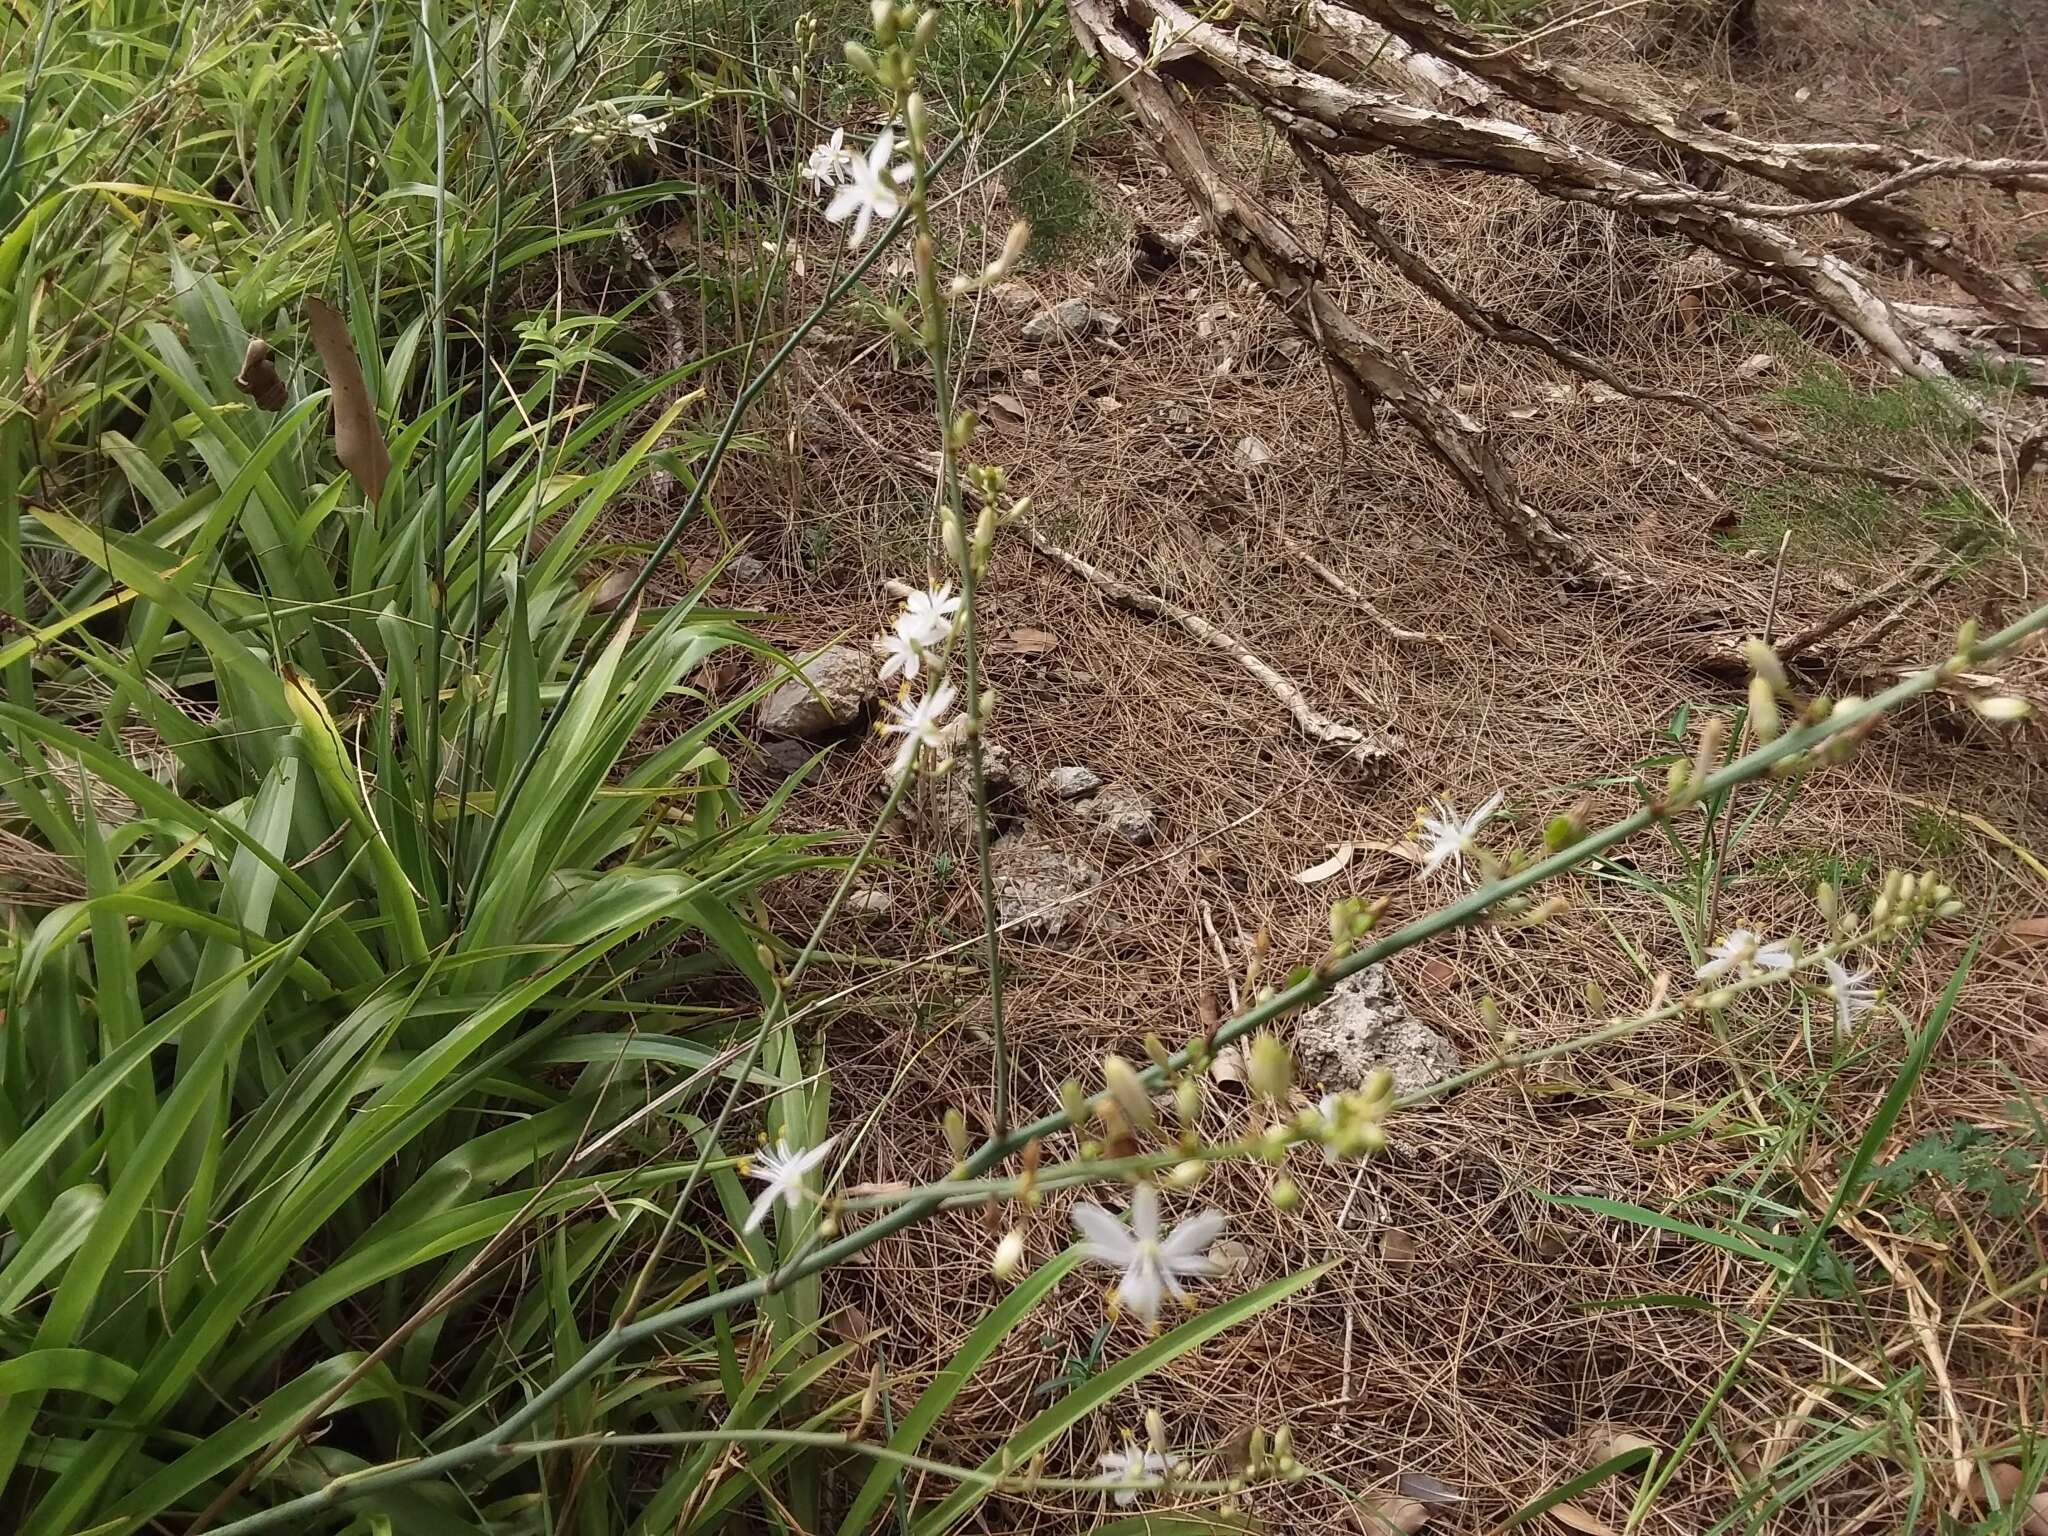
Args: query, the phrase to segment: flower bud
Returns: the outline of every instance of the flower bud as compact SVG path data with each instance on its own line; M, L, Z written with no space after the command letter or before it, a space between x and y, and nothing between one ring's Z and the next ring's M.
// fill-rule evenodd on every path
M844 44L844 57L849 67L865 78L873 79L877 77L876 65L871 55L858 43L850 40Z
M1286 1047L1274 1034L1262 1031L1253 1039L1248 1055L1248 1078L1255 1092L1268 1099L1277 1102L1285 1099L1292 1085L1293 1071L1291 1059Z
M1695 793L1703 787L1705 782L1719 765L1726 736L1726 720L1714 714L1702 722L1697 746L1691 769L1691 783Z
M1769 683L1761 676L1751 678L1748 695L1750 728L1758 741L1766 744L1774 740L1781 734L1782 724L1775 693Z
M992 502L984 502L977 519L974 537L974 555L978 564L985 563L992 548L996 525L995 509Z
M1206 1176L1208 1169L1207 1163L1200 1159L1189 1158L1178 1163L1167 1173L1165 1181L1173 1188L1182 1191L1191 1190L1199 1185Z
M1596 1015L1605 1014L1607 1004L1604 991L1596 980L1588 978L1582 989L1582 994L1589 1011Z
M911 91L906 99L904 113L910 141L914 151L921 153L924 144L927 125L927 115L924 101L921 91Z
M1090 1114L1087 1101L1078 1083L1071 1078L1062 1082L1059 1092L1064 1115L1070 1127L1077 1130L1086 1124Z
M1674 760L1667 765L1665 793L1666 803L1677 804L1686 799L1692 776L1687 763L1682 760Z
M1163 1459L1167 1452L1167 1441L1165 1424L1161 1413L1155 1408L1148 1408L1145 1414L1148 1448Z
M1103 1061L1104 1081L1110 1095L1133 1129L1148 1129L1154 1122L1153 1107L1148 1093L1132 1065L1120 1055L1111 1054Z
M1970 701L1971 706L1979 716L1993 723L2013 723L2027 718L2033 712L2030 703L2024 698L2013 696L1992 695L1988 696L1973 696Z
M1021 1229L1012 1227L999 1241L991 1265L991 1271L995 1278L1007 1282L1013 1279L1018 1272L1024 1257L1024 1236Z
M1198 1123L1202 1106L1202 1091L1199 1083L1193 1076L1183 1076L1174 1086L1176 1118L1184 1129L1191 1132Z
M917 18L913 33L913 48L915 52L921 53L927 49L935 36L938 20L938 13L934 10L927 10Z
M1772 648L1761 639L1751 638L1744 641L1741 648L1744 659L1755 677L1763 680L1775 691L1782 692L1789 686L1781 662Z
M949 1147L957 1161L966 1159L969 1149L969 1139L964 1114L956 1107L950 1107L944 1112L943 1121L944 1134Z
M1292 1211L1300 1205L1301 1197L1298 1187L1291 1178L1283 1174L1275 1179L1269 1190L1269 1199L1275 1211L1284 1212Z
M873 28L879 40L886 44L892 40L897 29L893 0L871 0L871 19Z
M868 1384L864 1390L860 1399L857 1419L849 1434L854 1438L858 1438L873 1419L879 1408L881 1385L881 1366L879 1360L872 1366Z

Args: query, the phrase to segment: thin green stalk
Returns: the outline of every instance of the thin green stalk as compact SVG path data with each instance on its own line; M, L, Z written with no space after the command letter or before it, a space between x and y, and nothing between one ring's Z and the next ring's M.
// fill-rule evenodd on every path
M900 209L871 244L798 324L758 373L737 394L698 471L695 482L672 523L643 562L606 624L579 658L563 688L561 699L545 716L535 738L499 797L498 808L478 859L479 880L488 868L511 806L531 776L594 656L600 655L621 622L634 611L655 571L664 565L684 530L694 519L734 439L746 411L787 363L810 333L873 266L913 216L911 208ZM993 74L980 109L993 99L1023 48L1030 31L1047 12L1054 0L1041 0ZM974 139L971 133L956 135L931 166L935 177Z
M756 1278L607 1332L553 1381L494 1427L430 1457L372 1468L221 1528L223 1536L236 1536L286 1526L364 1493L419 1481L496 1454L520 1429L543 1418L594 1374L631 1347L771 1294L770 1279ZM1445 932L1471 922L1496 904L1557 876L1662 820L1661 807L1647 807L1582 839L1578 843L1406 925L1351 954L1324 964L1225 1023L1208 1044L1219 1048L1326 995L1339 981ZM1915 673L1869 699L1844 704L1823 721L1794 729L1712 773L1695 789L1704 796L1755 778L1937 687L1947 670L1936 666ZM778 1285L835 1266L935 1212L942 1202L929 1198L900 1207L816 1250L791 1272L773 1278ZM965 1161L966 1177L986 1172L1030 1143L1071 1128L1063 1110L989 1140ZM2048 627L2048 606L2043 606L1959 655L1964 666L1995 656ZM1186 1049L1140 1075L1148 1089L1164 1089L1169 1071L1188 1067L1192 1054Z

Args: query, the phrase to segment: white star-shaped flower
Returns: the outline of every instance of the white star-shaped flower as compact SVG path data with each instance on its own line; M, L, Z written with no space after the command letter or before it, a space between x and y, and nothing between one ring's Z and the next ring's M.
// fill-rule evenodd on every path
M1155 1450L1138 1448L1133 1443L1122 1450L1108 1452L1098 1458L1098 1464L1104 1476L1117 1481L1135 1483L1147 1478L1164 1477L1173 1467L1167 1456ZM1141 1490L1134 1487L1115 1491L1111 1495L1114 1503L1120 1506L1129 1506L1137 1501Z
M894 131L886 129L874 141L865 159L848 154L843 167L845 179L824 212L828 221L836 224L851 218L855 221L848 240L849 249L864 244L876 218L887 220L895 217L902 204L896 187L910 180L914 173L908 164L888 165L895 148Z
M1496 791L1470 818L1461 820L1455 808L1442 800L1435 803L1434 814L1423 813L1420 818L1420 830L1429 840L1424 850L1421 872L1424 879L1432 876L1448 862L1454 869L1462 866L1464 856L1471 848L1478 833L1504 803L1504 792Z
M1696 979L1705 981L1718 980L1731 974L1747 978L1759 969L1788 970L1798 962L1790 947L1784 940L1762 941L1751 930L1736 928L1708 948L1709 961L1696 969Z
M903 608L895 623L896 634L929 650L942 646L950 636L954 619L962 604L961 596L953 594L948 582L936 589L912 591L904 600Z
M899 676L906 681L913 680L918 676L923 660L922 648L916 641L898 632L876 638L872 647L882 659L878 679L885 685Z
M891 700L886 706L892 718L881 726L884 735L900 735L904 738L893 764L892 774L899 777L909 769L919 749L928 746L943 746L942 721L956 699L956 689L950 684L940 684L914 705Z
M759 1228L778 1199L792 1212L800 1210L809 1196L805 1186L806 1175L827 1156L837 1138L830 1136L809 1150L791 1149L786 1140L779 1141L773 1149L764 1149L744 1161L741 1169L747 1176L765 1181L767 1186L756 1199L743 1225L744 1232L751 1233Z
M829 141L816 147L810 152L803 175L819 192L829 186L838 186L845 177L854 156L844 148L844 128L835 128Z
M658 150L658 135L664 124L663 120L635 111L625 115L623 126L626 136L640 141L647 151L652 153Z
M1848 1038L1858 1019L1877 1004L1878 990L1870 984L1872 973L1868 968L1851 973L1835 958L1829 957L1822 960L1823 968L1829 979L1828 991L1834 1000L1838 1038Z
M1151 1184L1136 1185L1129 1210L1129 1227L1101 1207L1086 1203L1075 1206L1070 1218L1085 1239L1084 1256L1090 1260L1123 1271L1116 1293L1118 1301L1148 1321L1156 1321L1167 1294L1186 1305L1191 1300L1180 1282L1183 1277L1208 1277L1219 1273L1219 1266L1206 1252L1223 1231L1227 1218L1215 1209L1206 1209L1169 1231L1161 1232L1158 1193Z

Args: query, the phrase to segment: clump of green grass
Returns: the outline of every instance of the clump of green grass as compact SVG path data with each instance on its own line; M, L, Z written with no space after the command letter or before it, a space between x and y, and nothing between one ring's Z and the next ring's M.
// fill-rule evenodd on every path
M1778 477L1760 486L1735 492L1742 510L1734 526L1722 537L1726 546L1774 555L1787 532L1793 536L1792 552L1810 558L1826 558L1844 551L1869 552L1881 546L1886 530L1898 520L1899 506L1889 491L1864 482L1841 481L1799 474Z
M1957 822L1934 809L1915 809L1906 822L1905 835L1910 846L1925 859L1955 858L1968 849L1967 834Z
M1958 447L1971 441L1977 430L1973 417L1940 388L1923 380L1902 380L1873 389L1861 388L1832 363L1818 362L1772 394L1773 398L1803 414L1813 435L1896 451L1913 447Z

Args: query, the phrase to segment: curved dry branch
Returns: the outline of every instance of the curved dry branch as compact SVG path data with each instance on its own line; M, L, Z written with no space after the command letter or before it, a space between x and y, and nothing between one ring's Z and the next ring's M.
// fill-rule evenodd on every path
M1674 195L1683 202L1641 210L1645 218L1684 236L1734 265L1794 291L1903 374L1952 387L1948 364L1974 361L1976 353L1946 358L1929 343L1933 339L1892 309L1853 265L1764 221L1743 218L1702 204L1677 181L1602 156L1545 132L1498 118L1452 116L1378 90L1314 74L1195 17L1172 0L1125 0L1125 10L1145 29L1160 23L1216 73L1320 149L1368 151L1391 149L1458 167L1520 179L1559 199L1618 209L1649 195ZM1992 414L1977 398L1954 389L1956 403L1981 420Z
M1350 223L1409 281L1482 337L1542 354L1570 370L1597 380L1632 398L1678 405L1706 416L1726 437L1752 453L1809 473L1868 480L1894 487L1939 492L1950 487L1929 476L1828 460L1787 449L1744 427L1719 406L1701 396L1683 390L1638 384L1555 334L1527 324L1481 304L1453 286L1423 255L1398 237L1381 218L1358 199L1320 153L1295 134L1288 133L1289 144Z
M1859 171L1894 178L1963 177L2013 189L2048 191L2048 161L2008 159L1976 160L1866 143L1770 143L1714 127L1670 100L1620 86L1583 69L1506 52L1424 0L1339 0L1413 46L1490 81L1524 102L1549 111L1571 111L1602 118L1680 151L1785 187L1816 203L1825 203L1894 250L1950 277L1987 307L1987 320L2019 328L2030 348L2048 347L2048 306L2021 285L1974 260L1910 209L1874 199L1844 172ZM1743 205L1730 199L1721 209L1742 216ZM1783 209L1762 216L1788 217Z
M1187 191L1222 246L1277 301L1299 329L1320 347L1362 429L1375 431L1374 408L1383 401L1415 429L1431 450L1488 509L1541 569L1576 586L1614 592L1640 589L1642 579L1591 547L1521 497L1508 470L1493 451L1486 431L1406 368L1341 306L1320 280L1320 266L1288 227L1222 174L1161 80L1144 69L1144 47L1122 28L1104 0L1073 0L1068 13L1083 46L1104 59L1144 133ZM1181 11L1170 24L1199 24Z

